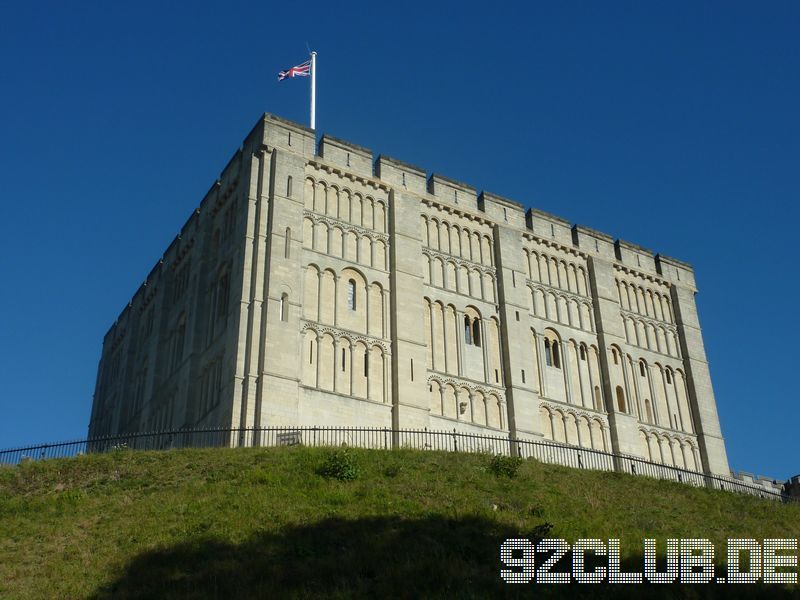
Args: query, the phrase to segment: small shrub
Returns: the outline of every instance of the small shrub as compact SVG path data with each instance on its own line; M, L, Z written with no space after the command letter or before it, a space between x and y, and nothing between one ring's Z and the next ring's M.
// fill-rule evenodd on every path
M384 471L384 474L386 477L393 478L399 475L401 471L401 467L397 464L393 464L386 467Z
M77 489L71 489L60 492L56 497L56 500L61 503L73 505L78 503L86 498L87 494L83 490Z
M348 449L341 449L335 450L329 453L324 462L318 471L320 475L326 478L342 481L349 481L358 478L358 468L355 460L351 453Z
M534 540L537 543L542 540L550 537L551 533L553 529L553 525L549 522L545 522L535 526L531 532L529 533L527 537Z
M16 474L12 467L0 466L0 484L11 484L16 478Z
M544 512L542 508L538 506L532 505L531 504L528 508L528 512L530 516L535 517L539 517L543 516Z
M489 466L489 470L497 476L499 477L504 476L511 478L515 478L522 462L522 459L518 457L512 457L501 455L496 455L491 458Z
M260 485L269 484L271 480L270 475L267 471L259 468L251 469L242 474L242 478L244 482L255 485Z

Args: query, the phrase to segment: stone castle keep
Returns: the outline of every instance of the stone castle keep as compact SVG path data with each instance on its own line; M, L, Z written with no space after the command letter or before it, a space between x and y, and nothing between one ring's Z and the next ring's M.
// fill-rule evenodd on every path
M187 427L322 426L364 426L453 430L558 442L624 454L711 474L730 475L696 308L694 272L689 265L523 205L384 156L373 157L370 150L326 135L316 145L315 131L268 114L261 118L104 338L89 429L90 436Z

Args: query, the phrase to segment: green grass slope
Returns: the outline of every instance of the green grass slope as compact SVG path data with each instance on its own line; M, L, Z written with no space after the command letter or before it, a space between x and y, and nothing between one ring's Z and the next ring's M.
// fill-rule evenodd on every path
M800 506L618 474L580 471L525 460L514 478L504 474L488 456L431 452L347 450L355 464L327 464L332 450L296 447L269 449L219 449L154 452L123 451L0 468L0 598L109 598L398 597L483 597L495 594L544 596L568 592L596 596L614 592L621 586L510 586L500 581L499 545L507 537L613 538L621 538L624 568L642 572L642 539L655 536L663 554L666 538L709 538L716 544L718 564L723 565L727 538L800 538ZM645 592L689 596L728 596L734 586L628 586L631 597ZM799 593L774 586L745 586L748 592Z

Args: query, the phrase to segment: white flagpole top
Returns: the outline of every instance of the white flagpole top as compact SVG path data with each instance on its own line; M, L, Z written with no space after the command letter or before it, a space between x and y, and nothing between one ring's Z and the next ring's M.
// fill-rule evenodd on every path
M314 131L316 128L315 123L316 101L316 51L311 51L311 89L310 112L310 126Z

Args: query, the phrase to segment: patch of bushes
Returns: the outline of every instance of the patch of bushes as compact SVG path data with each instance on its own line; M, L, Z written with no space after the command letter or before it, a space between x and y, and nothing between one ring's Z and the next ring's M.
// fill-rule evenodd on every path
M495 476L499 477L503 476L511 478L515 478L522 463L522 459L518 457L513 457L501 455L496 455L491 458L489 465L489 469Z
M341 481L348 481L356 479L359 474L358 466L350 450L345 448L331 451L317 472L322 476L329 479L335 479Z
M397 477L400 473L401 469L400 465L396 464L391 464L384 469L384 476L391 478Z

